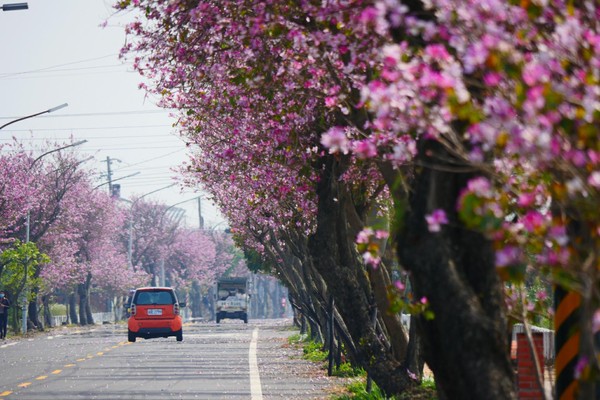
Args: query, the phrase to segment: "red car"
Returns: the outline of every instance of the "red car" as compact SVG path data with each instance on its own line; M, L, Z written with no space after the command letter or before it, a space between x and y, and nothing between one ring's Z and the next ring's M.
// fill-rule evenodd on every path
M180 308L185 307L185 303L178 302L175 292L171 287L144 287L136 289L133 295L129 310L130 314L128 321L128 342L135 342L137 337L141 337L147 339L151 338L175 336L177 341L183 341L182 323L182 319L180 315Z

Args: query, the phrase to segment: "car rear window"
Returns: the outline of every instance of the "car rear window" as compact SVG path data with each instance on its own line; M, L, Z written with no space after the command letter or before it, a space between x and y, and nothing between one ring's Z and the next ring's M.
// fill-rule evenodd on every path
M136 294L134 301L135 304L140 305L167 305L175 303L173 294L169 291L141 291Z

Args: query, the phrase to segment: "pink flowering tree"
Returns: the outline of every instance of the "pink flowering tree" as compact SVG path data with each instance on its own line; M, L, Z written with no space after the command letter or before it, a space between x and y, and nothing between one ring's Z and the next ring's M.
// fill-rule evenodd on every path
M52 236L48 233L61 217L68 206L61 203L71 190L85 180L85 174L78 167L80 163L69 150L62 150L62 155L56 150L62 147L68 146L68 143L62 144L45 143L40 150L43 155L35 157L30 153L19 152L21 162L15 162L5 168L3 176L22 176L28 187L20 196L24 196L24 201L18 202L15 197L16 214L11 221L12 225L5 231L7 240L18 238L22 240L34 242L45 253L51 253L50 249L44 246L42 239L47 235ZM28 285L28 291L33 295L29 307L29 319L33 325L41 327L38 318L37 298L40 288L36 282L41 282L40 273L47 263L39 263L33 270L33 274L32 285ZM4 195L9 194L11 190L19 191L19 184L14 185L3 190ZM57 243L68 240L71 234L67 232L63 241L56 235ZM67 258L71 255L67 252L59 255ZM58 259L55 252L54 257Z
M72 303L70 309L74 314L75 309L74 298L76 293L79 299L79 313L71 316L72 320L82 325L94 323L89 301L90 292L93 287L106 292L110 298L124 292L132 285L140 284L148 279L146 273L136 273L128 267L126 248L119 239L126 216L113 199L103 192L94 189L90 181L86 180L69 192L62 201L64 211L58 221L49 230L46 236L41 240L55 257L50 257L54 260L42 270L42 275L50 288L71 293ZM87 201L80 201L83 197Z
M372 163L352 164L352 158L323 151L319 134L348 114L351 120L361 120L361 114L343 105L330 113L324 104L325 98L333 98L343 90L334 81L345 67L335 53L313 46L331 25L319 19L336 9L322 12L319 8L307 6L309 18L298 18L305 10L288 9L262 3L254 4L257 18L246 18L239 8L206 3L192 10L183 3L135 2L143 7L155 7L148 24L134 23L129 29L142 38L138 50L151 49L146 58L135 61L137 66L157 83L156 92L164 94L163 105L188 111L181 118L181 127L201 150L189 168L195 173L189 180L200 179L212 191L243 242L281 262L281 253L293 254L303 269L322 275L329 291L333 292L348 333L345 337L354 359L366 368L388 392L397 392L414 384L406 370L400 367L406 354L406 341L398 316L380 313L388 332L400 332L390 341L371 322L373 287L364 273L364 265L353 242L362 227L366 212L383 191L383 183ZM387 271L382 266L370 278L378 280L377 300L385 310ZM170 58L177 53L173 68L165 68L163 61ZM374 181L352 181L353 176L374 176ZM344 35L340 35L340 49L346 46ZM322 285L311 289L318 297ZM161 29L169 26L178 28L172 32ZM283 243L292 247L279 251ZM174 42L166 38L175 34Z
M144 17L128 28L138 39L123 50L137 52L136 68L154 83L149 90L161 95L163 106L180 110L180 129L199 150L190 160L188 184L202 183L211 190L243 244L280 263L284 252L275 252L278 246L306 243L301 252L293 251L305 268L315 268L331 292L352 338L365 345L354 356L389 394L411 386L403 368L407 347L400 343L392 356L376 349L384 347L368 322L372 293L384 317L385 303L376 296L388 281L381 228L365 229L370 211L388 214L394 228L390 234L403 268L409 272L416 297L429 308L416 323L423 338L425 360L434 371L439 391L450 398L491 396L514 399L512 370L505 344L507 331L502 276L519 281L528 267L552 274L562 286L582 293L588 311L598 307L596 266L598 163L596 131L599 115L597 6L591 2L539 4L535 2L455 1L408 2L384 1L283 4L276 2L240 1L223 2L119 1L119 8L140 7ZM372 267L364 281L357 250ZM590 311L580 326L591 337ZM395 337L402 337L389 320L383 322ZM588 343L588 360L595 360L591 348ZM358 249L350 244L359 237Z
M40 299L44 308L46 325L50 323L49 305L50 297L59 292L68 293L72 301L71 311L75 312L75 297L79 294L79 319L77 314L72 315L72 321L92 322L89 306L89 292L92 285L104 288L119 286L136 279L127 270L125 247L119 248L116 234L121 227L122 217L114 202L105 195L93 190L91 174L83 168L83 163L71 150L54 151L69 144L46 143L37 151L43 155L35 157L29 152L24 152L19 144L14 143L8 154L3 156L1 196L4 200L2 223L2 240L8 247L16 238L34 244L49 257L46 261L31 265L31 276L25 281L27 292L31 294L28 315L30 325L43 329L39 316L39 305ZM111 283L104 282L105 277L110 277ZM26 222L29 215L29 228Z
M210 281L216 271L213 271L209 268L214 264L216 256L215 244L203 231L180 229L174 243L169 250L169 254L165 265L173 280L178 281L182 280L188 282L195 280L200 281Z
M2 154L0 158L0 170L4 172L0 176L0 237L3 242L12 240L9 238L14 237L16 231L20 231L25 221L24 216L35 200L35 189L31 183L31 176L28 172L29 165L32 161L31 154L23 150L21 145L17 142L1 146ZM26 239L22 235L21 240Z

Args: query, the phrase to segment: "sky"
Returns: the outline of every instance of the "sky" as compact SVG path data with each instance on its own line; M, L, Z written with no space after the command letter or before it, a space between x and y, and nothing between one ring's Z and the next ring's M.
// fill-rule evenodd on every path
M111 0L28 0L29 10L0 12L0 125L66 103L69 107L14 123L0 131L0 144L16 138L39 155L39 148L48 138L63 143L73 137L73 141L88 140L74 149L84 158L93 157L84 164L98 172L98 186L107 181L107 159L111 160L112 180L121 185L121 196L126 199L156 191L145 198L171 206L175 204L186 210L186 222L189 227L198 227L199 221L197 196L207 197L201 190L181 190L180 185L162 189L174 182L175 169L187 160L186 146L173 127L175 121L168 110L161 109L138 86L142 79L127 62L118 58L118 54L125 41L124 24L133 18L131 14L115 14ZM220 229L227 225L215 206L207 199L201 198L201 208L205 226ZM18 3L23 0L0 0L0 4ZM98 189L108 191L108 184Z

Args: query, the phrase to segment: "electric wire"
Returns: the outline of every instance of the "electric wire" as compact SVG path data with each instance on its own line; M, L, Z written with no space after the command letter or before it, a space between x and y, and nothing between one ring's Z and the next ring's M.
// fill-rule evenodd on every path
M42 71L52 70L52 69L66 66L71 65L79 64L87 62L101 60L110 57L118 56L117 52L112 54L110 54L98 57L86 59L65 63L55 65L37 69L33 70L14 72L0 73L0 79L11 76L23 75L32 73L36 73Z

